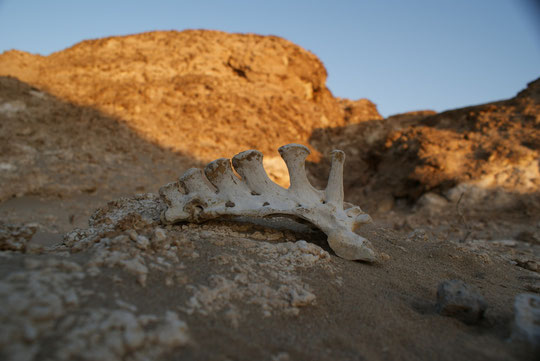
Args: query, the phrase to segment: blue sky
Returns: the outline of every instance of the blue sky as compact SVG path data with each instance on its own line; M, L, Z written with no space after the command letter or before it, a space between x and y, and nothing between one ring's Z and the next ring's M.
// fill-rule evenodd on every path
M412 0L344 1L292 0L240 1L230 0L216 1L117 0L0 0L0 53L11 48L45 55L65 48L85 39L155 30L212 29L233 32L249 32L281 36L315 53L324 63L329 74L327 85L336 96L354 99L365 97L375 102L384 116L412 110L431 109L439 111L512 97L529 82L540 77L540 6L537 0Z

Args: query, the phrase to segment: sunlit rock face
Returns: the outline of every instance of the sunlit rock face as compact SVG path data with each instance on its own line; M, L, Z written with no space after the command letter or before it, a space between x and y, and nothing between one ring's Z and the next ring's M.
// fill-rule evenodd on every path
M257 147L266 154L277 155L276 150L281 145L293 142L305 143L315 128L340 126L372 117L381 119L375 107L369 100L363 100L352 107L341 103L333 96L326 86L327 73L321 61L312 53L282 38L249 34L231 34L217 31L192 30L180 32L155 32L85 41L65 50L43 57L15 51L0 55L0 75L14 76L55 96L79 105L90 106L123 121L143 137L162 146L208 161L223 156L231 156L243 150Z

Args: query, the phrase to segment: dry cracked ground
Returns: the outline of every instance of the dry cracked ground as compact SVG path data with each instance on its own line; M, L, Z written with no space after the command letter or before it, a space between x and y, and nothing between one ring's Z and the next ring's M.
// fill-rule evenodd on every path
M512 99L439 113L426 110L382 118L369 100L336 99L326 87L326 70L317 56L281 38L207 31L157 32L87 41L45 57L12 50L0 55L0 301L0 355L7 360L176 360L529 360L539 356L533 345L539 326L529 325L533 336L529 343L516 330L515 297L524 293L538 297L540 240L540 80L534 81ZM306 144L312 151L307 167L310 181L323 190L329 170L329 151L336 148L346 151L345 198L370 213L375 222L357 231L372 242L380 257L374 264L346 261L333 254L323 233L278 219L270 224L218 220L199 224L163 224L160 217L166 205L156 191L191 167L253 148L263 151L265 168L274 181L287 187L289 177L276 148L291 142ZM471 323L441 312L436 296L440 283L449 280L463 280L488 307ZM526 322L538 316L533 304Z

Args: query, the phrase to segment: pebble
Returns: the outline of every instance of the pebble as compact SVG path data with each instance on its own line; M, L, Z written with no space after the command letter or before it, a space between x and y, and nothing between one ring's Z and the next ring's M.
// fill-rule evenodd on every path
M160 242L164 242L167 238L167 234L165 230L159 227L154 230L153 239L155 241Z
M419 228L420 229L416 229L408 234L406 240L410 242L427 242L429 241L429 237L426 231L426 230Z
M138 235L136 238L136 242L137 248L141 249L142 250L146 250L148 247L150 243L147 237L146 237L142 235Z
M437 311L442 315L455 318L467 324L476 324L483 318L487 305L484 297L477 292L473 287L459 280L448 280L440 283L437 292Z
M386 262L390 260L391 258L391 256L384 252L381 252L379 255L380 259L382 262Z
M534 294L525 293L519 294L515 297L514 306L514 310L515 314L513 327L512 338L522 340L530 343L535 347L540 347L540 296Z
M500 240L492 241L493 244L502 246L511 247L515 247L517 246L517 242L518 241L509 239L510 240Z
M136 231L132 229L131 229L126 232L132 241L137 241L137 237L138 235Z

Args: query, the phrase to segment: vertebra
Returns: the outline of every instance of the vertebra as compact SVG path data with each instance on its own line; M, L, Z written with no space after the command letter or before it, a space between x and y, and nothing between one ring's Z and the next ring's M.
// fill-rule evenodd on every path
M231 166L231 160L224 158L218 159L208 164L203 171L197 168L188 169L180 178L178 182L168 184L159 190L169 207L162 216L164 223L174 223L184 221L197 223L216 218L231 217L255 217L282 216L297 217L308 221L327 234L330 247L338 256L350 260L375 261L376 254L368 240L356 234L354 230L363 224L370 222L371 218L357 206L344 203L348 207L344 211L343 168L345 153L339 150L331 151L332 163L327 187L325 191L315 189L308 180L305 169L305 159L311 153L307 147L297 144L288 144L278 149L287 166L290 177L290 187L285 189L270 180L263 167L262 162L263 154L256 150L249 150L238 154L232 158L232 165L241 178L235 175Z

